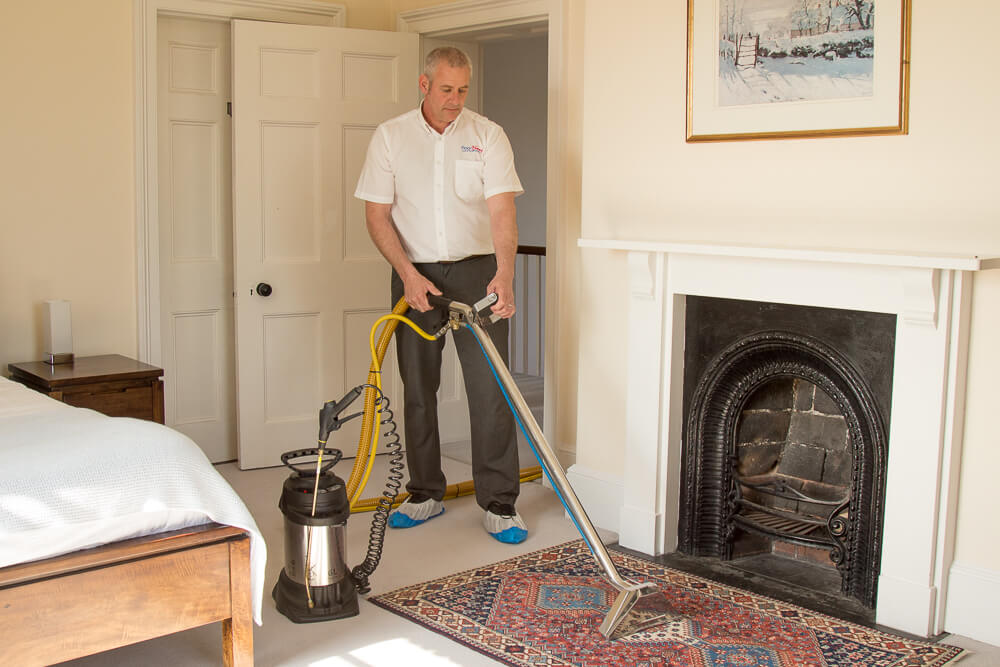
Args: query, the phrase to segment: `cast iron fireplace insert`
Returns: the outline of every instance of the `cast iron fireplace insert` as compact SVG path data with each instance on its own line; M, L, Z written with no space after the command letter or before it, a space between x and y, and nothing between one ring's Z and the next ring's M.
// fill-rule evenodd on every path
M890 401L895 322L893 315L688 296L686 314L684 410L687 416L684 436L679 551L692 556L731 560L736 541L747 534L828 551L830 560L840 574L841 594L874 610L880 559L887 448L887 407ZM737 436L745 408L764 387L795 380L814 386L842 416L847 431L845 485L823 495L809 492L808 484L790 483L782 474L741 475Z

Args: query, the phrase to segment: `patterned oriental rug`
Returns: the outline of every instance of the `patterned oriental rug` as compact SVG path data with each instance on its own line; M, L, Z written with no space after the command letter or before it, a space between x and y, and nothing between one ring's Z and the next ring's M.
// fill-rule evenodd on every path
M371 602L506 664L518 666L636 667L807 667L903 667L948 665L964 653L959 647L900 638L613 551L612 557L624 578L658 584L668 597L671 613L664 623L616 641L607 641L597 630L615 596L583 541L576 541L370 598Z

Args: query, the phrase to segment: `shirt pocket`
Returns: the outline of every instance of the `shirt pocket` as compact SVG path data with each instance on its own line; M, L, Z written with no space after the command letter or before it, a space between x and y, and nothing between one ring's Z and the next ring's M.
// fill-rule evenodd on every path
M459 160L455 162L455 191L458 197L469 202L483 199L484 195L483 168L483 161Z

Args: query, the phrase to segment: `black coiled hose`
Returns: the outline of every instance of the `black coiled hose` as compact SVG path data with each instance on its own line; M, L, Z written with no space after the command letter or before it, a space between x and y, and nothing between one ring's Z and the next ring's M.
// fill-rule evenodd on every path
M370 591L369 577L376 569L381 559L385 533L391 508L399 493L404 468L402 446L392 412L389 408L389 400L376 385L366 384L362 387L374 389L377 393L376 408L381 418L379 423L386 428L382 433L389 458L386 488L382 493L373 512L366 558L363 562L352 569L351 574L358 592L364 594Z

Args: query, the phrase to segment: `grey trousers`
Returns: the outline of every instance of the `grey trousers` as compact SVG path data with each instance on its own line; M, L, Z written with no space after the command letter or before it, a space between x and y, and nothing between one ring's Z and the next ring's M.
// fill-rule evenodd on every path
M472 464L477 503L484 509L493 501L514 505L519 493L519 463L514 417L472 332L464 327L452 333L462 368L470 413ZM404 386L405 446L409 478L407 492L424 494L439 501L443 497L447 484L441 465L437 396L445 337L433 342L425 340L401 322L395 333L397 359ZM496 272L496 256L487 255L449 263L414 264L419 272L435 284L448 298L471 305L484 297L486 287ZM428 333L435 333L448 316L444 309L433 309L424 314L412 309L405 315ZM508 361L508 319L485 327L506 365ZM403 282L393 270L391 284L391 296L393 305L404 295Z

